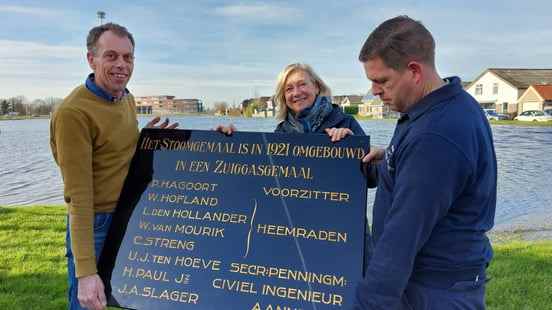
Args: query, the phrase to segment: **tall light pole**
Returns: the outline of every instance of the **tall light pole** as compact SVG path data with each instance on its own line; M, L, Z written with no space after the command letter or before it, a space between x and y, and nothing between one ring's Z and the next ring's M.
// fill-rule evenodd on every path
M97 14L97 16L99 20L99 25L102 25L105 18L106 13L102 11L98 11Z

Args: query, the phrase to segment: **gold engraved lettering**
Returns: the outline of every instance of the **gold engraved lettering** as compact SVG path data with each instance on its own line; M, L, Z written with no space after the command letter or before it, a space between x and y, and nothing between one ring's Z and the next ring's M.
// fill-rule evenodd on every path
M217 278L212 281L212 287L218 289L238 292L242 293L257 294L257 290L255 288L255 284L252 282L243 281L239 280L233 280Z
M201 226L189 225L181 224L176 224L175 229L175 233L179 233L187 235L203 236L220 238L224 238L224 228L215 227Z
M343 301L343 297L341 295L332 293L322 292L311 290L306 290L288 287L284 287L280 286L264 284L262 288L261 294L264 295L296 300L301 301L306 301L312 303L319 303L327 305L334 305L342 306Z
M260 302L256 302L256 304L250 309L253 310L302 310L302 308L297 308L283 305L277 304L267 304L261 305L261 303Z
M190 274L186 274L182 273L179 277L174 278L174 282L177 282L175 283L186 285L190 283Z
M312 240L316 240L332 242L340 242L347 243L347 232L340 232L321 230L314 230L302 227L291 227L279 225L261 224L257 224L257 233L261 234L278 236L291 237L302 238Z
M268 143L267 146L267 155L280 156L289 156L290 143Z
M133 239L133 244L138 245L155 247L173 249L180 249L189 251L193 251L195 246L195 241L180 240L164 238L156 237L144 237L139 235L135 235Z
M262 146L259 144L254 144L240 143L238 149L238 154L255 155L261 155L262 153Z
M123 272L122 276L125 277L131 277L131 276L133 272L133 267L125 266L124 265Z
M225 153L232 154L236 153L236 148L234 143L230 143L199 141L191 141L193 140L182 141L167 139L163 139L161 144L161 148L169 150L186 151L192 152L207 153Z
M143 139L140 145L140 149L143 150L155 150L160 148L161 144L159 139L152 139L148 137L147 137Z
M359 147L357 148L346 147L330 146L299 145L292 146L292 155L296 157L313 158L345 159L360 159L364 157L365 153L364 149Z
M171 216L171 214L170 210L159 208L154 208L144 207L143 212L142 210L142 215L149 216L169 217Z
M220 212L198 211L186 209L173 209L172 212L172 217L185 219L205 221L219 222L226 223L241 224L245 224L247 220L247 215L232 213Z
M150 259L153 263L162 264L171 264L172 258L173 257L167 256L153 254L149 254L148 252L141 253L137 251L130 250L129 252L128 259L131 261L146 262L144 263L150 262Z
M186 161L178 160L177 160L176 164L175 171L186 171L187 169Z
M151 229L152 231L165 232L172 232L172 226L167 224L159 224L151 223Z
M154 263L167 265L170 264L171 264L172 258L173 257L161 255L156 255L154 254L150 256L152 256L152 260Z
M306 189L294 188L267 187L266 187L263 186L263 191L266 196L271 196L281 198L309 199L316 200L326 200L338 202L349 202L350 197L348 193L336 192L323 191Z
M329 286L338 286L342 287L346 286L346 280L344 276L339 276L328 274L318 273L307 271L301 271L275 267L242 263L231 263L230 265L229 272L252 276L281 279L286 280L301 281L307 283L312 283L321 284Z
M176 256L174 262L175 266L191 268L196 269L209 269L215 271L220 271L221 261L219 260L213 260L211 259L207 260L203 258L194 257L180 256Z
M134 251L130 250L129 252L128 259L131 261L148 262L149 260L149 253L146 252L141 255L140 254L138 251Z
M123 277L150 280L164 282L169 282L168 276L166 271L162 271L153 269L137 268L125 266L123 270Z
M194 304L198 304L199 300L199 294L190 292L173 290L164 290L152 287L144 286L146 287L140 287L136 285L130 286L126 284L123 284L123 287L117 289L118 293L124 295L131 295L144 297L148 298L157 299L168 301L172 301L184 303Z
M165 180L153 179L149 186L153 188L177 189L181 190L192 191L214 191L218 184L214 183L199 182L177 181Z
M228 175L250 176L269 177L274 177L289 178L310 180L314 178L310 167L284 166L280 165L260 164L239 163L235 162L228 162L221 160L216 160L215 165L214 173Z
M175 194L162 194L157 196L155 201L158 201L164 203L182 204L189 205L205 206L209 206L213 207L218 205L218 198L214 197L205 197L191 196Z
M195 161L191 161L189 165L189 171L192 172L199 172L197 173L209 172L209 163L206 161L199 161L193 160Z

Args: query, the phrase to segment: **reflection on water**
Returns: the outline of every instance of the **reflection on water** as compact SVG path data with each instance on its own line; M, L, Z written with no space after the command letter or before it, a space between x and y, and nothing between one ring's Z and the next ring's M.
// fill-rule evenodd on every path
M505 126L493 126L499 173L498 188L498 202L496 216L496 225L498 229L531 228L540 227L552 222L552 158L552 128ZM0 205L53 204L62 204L62 180L49 150L49 119L37 119L21 121L0 121ZM179 122L182 129L211 129L220 123L234 123L241 131L273 131L276 125L276 119L230 119L207 117L185 117L172 119ZM370 136L373 145L384 146L391 138L394 126L394 121L362 121L361 125ZM369 190L369 205L373 201L374 191ZM148 119L140 118L140 127L144 126Z

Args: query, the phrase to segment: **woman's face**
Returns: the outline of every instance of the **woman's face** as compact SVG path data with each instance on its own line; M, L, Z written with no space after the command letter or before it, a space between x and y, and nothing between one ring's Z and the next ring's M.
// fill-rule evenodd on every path
M307 108L312 106L316 97L319 92L319 89L312 80L308 73L302 70L296 70L289 75L284 86L285 98L287 107L296 113L298 113Z

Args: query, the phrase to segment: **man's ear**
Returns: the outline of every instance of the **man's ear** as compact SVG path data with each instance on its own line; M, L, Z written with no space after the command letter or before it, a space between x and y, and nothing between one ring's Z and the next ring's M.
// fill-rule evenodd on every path
M96 66L94 62L94 54L91 52L87 52L87 60L89 65L93 72L94 70L95 72L95 68Z
M417 85L418 84L422 82L424 73L424 68L422 64L416 61L412 61L407 64L407 70L411 72L412 74L413 79Z

